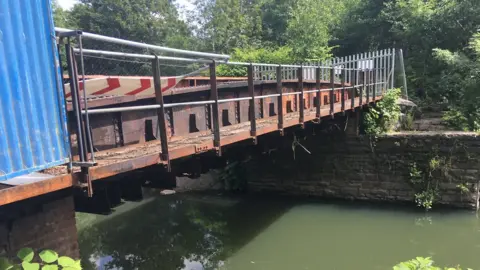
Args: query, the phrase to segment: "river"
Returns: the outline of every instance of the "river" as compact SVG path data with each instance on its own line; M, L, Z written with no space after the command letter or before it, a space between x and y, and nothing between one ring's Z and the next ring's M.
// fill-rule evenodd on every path
M392 269L393 264L419 256L430 256L441 265L460 265L480 270L480 222L474 212L458 210L435 210L427 213L414 207L384 206L362 203L330 202L282 198L239 196L227 196L212 194L177 194L170 196L152 196L139 202L127 202L117 207L114 213L106 216L81 213L77 213L78 237L82 261L85 269L186 269L190 270L209 269L273 269L277 270L324 269Z

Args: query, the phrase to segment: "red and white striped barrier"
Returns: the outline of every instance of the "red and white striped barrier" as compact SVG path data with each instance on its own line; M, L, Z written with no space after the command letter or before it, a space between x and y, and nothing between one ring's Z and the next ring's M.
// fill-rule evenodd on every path
M79 90L82 91L86 89L87 96L104 95L122 96L129 95L147 96L155 94L153 79L152 77L137 77L115 76L106 76L104 77L85 80L85 88L82 81L79 82ZM163 92L176 86L185 76L178 76L176 77L165 77L161 78L162 93ZM67 99L71 99L71 95L70 84L65 84L65 96Z

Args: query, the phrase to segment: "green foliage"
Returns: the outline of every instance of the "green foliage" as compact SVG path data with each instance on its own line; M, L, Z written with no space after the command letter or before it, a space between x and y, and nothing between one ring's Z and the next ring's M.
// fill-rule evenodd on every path
M410 179L411 183L415 185L420 184L423 182L423 172L420 170L419 169L416 162L415 162L410 165L410 173L409 171Z
M185 49L195 49L197 44L193 36L191 29L184 21L180 20L174 4L167 0L82 0L69 11L65 11L59 8L55 9L55 24L60 26L64 25L90 32L147 43ZM115 61L100 60L96 58L85 57L85 65L87 74L137 75L151 75L151 65L138 63L133 65ZM84 46L93 49L99 49L112 51L139 52L138 50L130 47L88 39L84 39ZM162 75L169 75L178 70L170 66L163 66ZM185 73L188 69L181 69L179 73ZM149 55L151 52L145 51Z
M463 52L453 52L446 50L434 49L434 56L437 60L445 64L446 68L442 72L440 82L444 87L444 94L450 106L449 110L443 117L446 123L453 128L466 131L480 131L480 79L478 75L480 74L480 34L477 33L470 39L468 47L470 54Z
M60 269L71 270L81 270L82 268L80 260L74 260L66 256L58 257L58 253L52 250L47 249L40 252L39 255L40 262L32 262L35 258L35 252L30 248L23 248L17 252L17 256L20 261L18 262L10 260L6 258L0 258L0 270L18 269L29 270L40 270L40 266L42 270L56 270Z
M414 129L414 116L413 112L407 112L404 117L401 121L401 130L410 130L410 131Z
M261 27L262 27L261 18L261 8L260 3L256 1L236 0L195 0L195 10L188 16L195 22L197 35L203 49L216 52L229 53L235 48L244 48L253 46L256 47L260 45Z
M438 149L434 148L427 163L421 166L415 162L411 163L409 169L409 180L416 192L415 195L415 203L419 206L424 208L427 210L431 209L435 201L438 197L438 191L439 181L441 176L446 176L451 167L449 160L445 157L438 154Z
M231 55L231 61L247 62L256 63L270 63L281 64L292 63L292 50L288 47L284 46L276 49L261 48L257 49L253 48L238 49L240 48L235 49ZM247 76L247 67L243 66L229 65L219 65L217 69L217 76Z
M423 258L425 257L417 257L414 259L412 259L408 261L402 262L398 264L393 267L393 270L447 270L461 270L460 266L452 267L439 267L434 265L434 261L429 257Z
M393 130L398 122L400 117L401 111L400 107L397 103L398 98L400 97L401 91L400 89L392 89L387 92L384 97L375 107L371 107L369 111L364 116L363 123L364 121L365 132L370 135L378 135L386 133Z
M468 188L469 183L468 182L466 183L462 183L457 185L456 187L460 190L461 194L465 194L469 192L470 192L469 186Z
M29 248L21 248L17 253L17 257L24 262L31 262L34 257L34 253L33 249Z
M39 255L42 261L46 263L52 263L58 260L58 255L55 251L51 250L43 250Z

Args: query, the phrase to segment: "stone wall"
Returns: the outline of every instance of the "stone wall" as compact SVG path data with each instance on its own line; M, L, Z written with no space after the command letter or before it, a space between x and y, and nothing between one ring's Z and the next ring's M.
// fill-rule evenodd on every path
M72 194L66 194L63 192L58 192L47 196L43 196L19 202L13 205L8 205L0 207L0 254L14 257L17 251L24 247L30 247L37 251L45 249L51 249L57 251L61 256L65 255L74 258L79 258L79 250L77 238L77 231L75 223L75 216L73 198Z
M438 170L431 176L439 180L437 203L460 207L473 208L477 207L480 163L480 138L473 133L401 133L382 136L373 140L365 136L358 136L355 132L356 121L344 117L320 126L306 127L306 131L312 127L314 135L305 136L299 141L312 153L309 154L297 146L294 160L292 149L292 137L276 138L283 145L278 149L271 149L260 156L252 164L250 170L255 172L248 180L249 191L283 193L293 195L304 195L331 198L378 201L413 202L418 189L413 187L410 175L412 163L425 171L432 157L446 161L442 165L444 172ZM460 192L459 184L465 185L470 191Z

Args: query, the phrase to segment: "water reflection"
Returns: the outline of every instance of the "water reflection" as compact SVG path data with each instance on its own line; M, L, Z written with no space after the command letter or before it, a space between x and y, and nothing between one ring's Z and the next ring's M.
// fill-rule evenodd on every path
M265 227L272 223L285 210L282 206L288 207L284 203L280 203L274 208L268 205L273 203L264 203L253 210L250 204L235 199L206 196L188 196L158 197L147 203L141 204L130 211L109 217L97 216L94 220L90 214L78 214L79 226L79 243L82 259L85 264L85 269L215 269L221 267L224 263L224 259L229 257L235 252L236 248L242 246ZM248 225L248 220L252 215L256 218L252 222L252 226ZM88 220L91 225L86 225L84 220Z
M317 202L266 198L238 198L204 195L183 195L166 197L156 197L140 203L128 203L119 207L116 213L107 217L82 214L78 215L79 243L85 269L220 269L345 269L391 269L392 264L418 256L433 256L440 264L451 265L460 264L480 270L480 225L474 213L462 211L436 211L428 213L395 207L380 207L371 205Z

